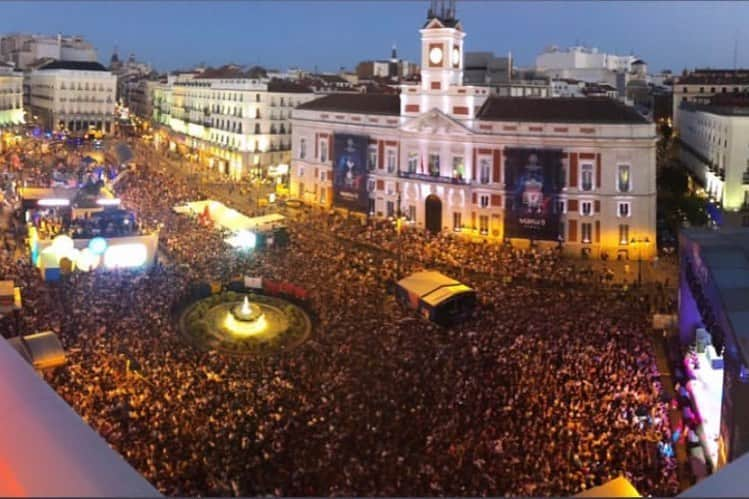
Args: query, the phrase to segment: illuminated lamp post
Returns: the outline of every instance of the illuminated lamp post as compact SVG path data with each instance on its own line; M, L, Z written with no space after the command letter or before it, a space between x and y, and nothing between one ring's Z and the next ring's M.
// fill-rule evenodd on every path
M638 246L638 287L641 287L642 283L642 245L650 242L648 236L643 238L632 238L631 243Z

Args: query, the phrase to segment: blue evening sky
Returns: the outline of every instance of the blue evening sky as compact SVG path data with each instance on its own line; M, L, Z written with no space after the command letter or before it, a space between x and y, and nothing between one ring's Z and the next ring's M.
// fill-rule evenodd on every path
M97 45L100 61L107 62L116 43L122 57L133 51L138 59L151 63L161 71L189 67L202 62L212 65L227 63L256 64L282 69L291 66L331 71L343 66L353 69L359 60L389 57L391 44L396 43L401 57L418 62L419 30L425 19L428 0L323 1L307 0L285 1L169 1L147 0L124 2L92 0L82 2L0 1L0 32L25 32L81 34ZM526 2L458 0L457 12L467 33L466 50L488 50L503 54L511 50L518 66L532 66L536 54L549 44L568 46L577 42L597 46L600 50L626 54L631 52L647 61L652 71L668 68L678 72L687 67L733 67L735 39L739 39L738 66L749 66L749 2Z

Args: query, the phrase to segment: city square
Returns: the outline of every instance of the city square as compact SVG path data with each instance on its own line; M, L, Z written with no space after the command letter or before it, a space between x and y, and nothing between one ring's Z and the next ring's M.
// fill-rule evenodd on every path
M148 272L74 273L56 289L44 284L29 264L6 260L6 274L32 280L23 300L39 312L21 319L34 329L58 331L69 356L68 366L48 378L66 400L161 492L177 495L329 495L393 495L570 494L623 473L642 491L666 495L676 491L674 463L658 456L657 444L669 431L649 337L648 313L656 306L670 306L666 295L633 293L610 285L597 270L584 274L552 250L529 252L406 231L399 243L391 224L362 225L325 212L290 214L291 247L246 255L225 244L215 229L170 211L172 205L202 196L157 157L118 183L118 195L143 224L158 222L168 264L159 262ZM170 310L187 283L206 280L228 282L237 275L257 275L301 283L310 291L309 304L317 322L309 340L292 351L258 357L234 358L194 349L178 332ZM480 306L465 324L446 330L417 319L396 304L386 289L396 272L396 244L400 245L402 274L423 268L470 269L463 278L478 290ZM630 432L642 409L655 423L642 431ZM540 486L536 475L553 471L557 479Z

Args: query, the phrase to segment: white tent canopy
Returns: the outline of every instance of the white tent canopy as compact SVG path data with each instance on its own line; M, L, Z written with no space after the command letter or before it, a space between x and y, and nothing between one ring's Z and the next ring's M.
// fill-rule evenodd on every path
M409 293L417 296L424 302L431 306L435 306L452 297L458 294L472 291L472 289L458 281L436 271L424 271L417 272L405 278L400 280L397 284Z
M207 207L209 216L215 223L228 230L236 232L241 230L256 231L270 229L283 223L285 219L284 215L276 214L272 214L256 217L249 217L232 208L229 207L218 201L212 200L199 201L191 202L175 207L174 210L178 213L190 215L199 215L204 213Z
M0 338L0 450L0 497L156 497L161 495L75 413L14 349L6 340Z

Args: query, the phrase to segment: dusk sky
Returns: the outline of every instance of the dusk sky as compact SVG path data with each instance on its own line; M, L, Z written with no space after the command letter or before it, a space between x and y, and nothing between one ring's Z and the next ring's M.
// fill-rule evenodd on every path
M401 57L418 62L419 33L429 1L268 1L151 1L121 2L96 0L83 2L3 2L0 6L0 32L26 32L80 34L96 44L101 62L107 62L116 43L123 58L133 51L138 59L153 64L161 71L189 67L202 62L216 66L224 63L255 64L282 69L293 66L332 72L342 66L352 69L359 60L389 57L391 44L396 43ZM536 54L548 45L568 46L577 42L595 46L604 51L627 54L631 52L647 61L652 72L667 68L679 72L685 67L733 67L735 42L738 38L738 66L749 66L749 2L519 2L458 0L457 12L468 35L465 42L467 51L487 50L502 54L512 51L518 66L532 66Z

